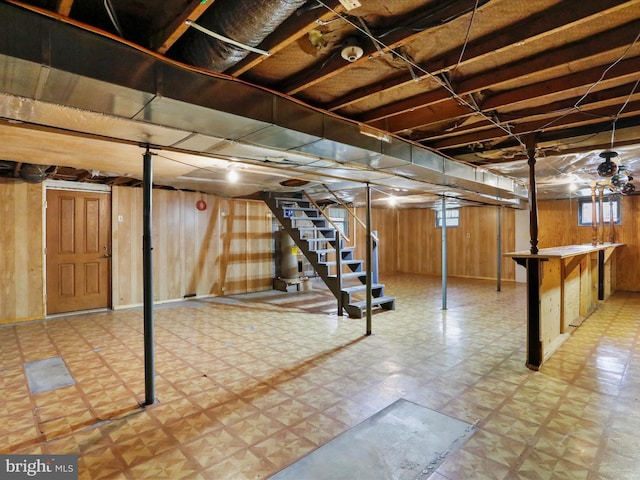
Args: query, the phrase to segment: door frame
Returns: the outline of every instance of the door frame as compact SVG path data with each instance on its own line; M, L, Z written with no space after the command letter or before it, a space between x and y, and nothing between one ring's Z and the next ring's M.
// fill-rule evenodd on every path
M110 185L94 184L61 180L51 180L49 179L44 181L44 190L43 195L44 199L43 220L43 241L45 252L47 244L47 231L48 225L46 208L47 190L59 190L83 192L109 193L109 201L112 208L112 188ZM108 264L108 284L109 292L107 305L106 309L110 310L113 309L113 296L112 259ZM47 287L47 281L48 277L46 255L43 263L44 275L44 304L45 316L50 316L47 311L48 306ZM110 235L111 255L113 255L113 213L109 219L110 229ZM57 314L51 314L51 316L64 316L82 313L87 311L74 311Z

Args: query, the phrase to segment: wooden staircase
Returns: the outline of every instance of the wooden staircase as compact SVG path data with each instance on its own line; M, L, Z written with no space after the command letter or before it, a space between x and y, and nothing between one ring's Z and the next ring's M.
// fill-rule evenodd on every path
M363 260L354 259L354 247L342 247L343 239L319 209L301 194L277 195L265 192L263 199L280 223L339 302L351 318L362 318L366 308L366 272ZM377 273L375 271L371 288L372 294L372 309L377 307L387 310L395 310L395 297L384 296L384 285L377 282Z

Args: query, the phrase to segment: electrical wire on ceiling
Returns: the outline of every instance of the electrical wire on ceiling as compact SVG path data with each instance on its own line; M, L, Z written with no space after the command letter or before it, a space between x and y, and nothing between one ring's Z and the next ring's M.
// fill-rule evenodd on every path
M384 49L400 58L413 68L423 73L437 82L439 85L450 93L451 97L461 105L469 109L473 112L481 116L493 125L506 133L508 137L514 139L521 147L526 149L525 143L506 126L502 124L456 93L454 89L450 86L438 76L428 71L395 49L390 47L376 37L370 34L364 29L328 5L322 0L315 0L320 4L337 16L342 18L353 27L369 38L370 40Z
M120 25L116 15L115 10L112 5L111 0L104 0L104 6L111 21L119 36L124 38L123 31Z
M611 146L613 149L615 134L616 124L620 116L628 104L631 98L635 92L637 88L640 83L640 77L635 83L631 91L627 97L625 101L615 116L612 123Z
M459 66L462 61L465 51L469 41L471 31L473 24L478 8L479 4L479 0L476 0L475 4L467 30L464 43L463 44L458 61L456 65L452 70L456 70Z
M580 107L581 103L585 100L596 87L603 82L608 72L624 59L625 57L640 39L640 31L631 43L627 47L618 58L605 69L598 80L590 85L586 92L578 99L572 107L566 109L565 113L542 126L539 130L543 130L553 125L574 112L581 112ZM614 119L614 125L622 111L626 106L638 85L637 81L627 99L620 111L616 115Z

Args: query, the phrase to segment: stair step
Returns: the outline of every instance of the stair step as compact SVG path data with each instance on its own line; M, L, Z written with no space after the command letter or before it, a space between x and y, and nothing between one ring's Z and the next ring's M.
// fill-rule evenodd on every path
M348 273L344 273L341 275L343 280L347 279L364 277L366 276L366 272L352 272ZM337 279L337 275L328 275L328 277L333 279Z
M319 213L319 212L316 208L312 207L289 206L280 206L283 210L286 209L294 211L314 212Z
M342 292L350 295L356 293L366 291L367 286L364 283L363 285L359 285L347 287L342 288ZM373 284L372 287L372 291L373 291L384 288L384 284Z
M333 248L328 248L326 249L317 249L311 250L314 252L318 254L326 254L335 253L337 249ZM346 253L355 251L355 247L343 247L340 252Z
M327 227L319 227L316 226L312 227L295 227L301 232L335 232L335 228L329 226Z
M372 298L372 306L388 306L388 309L395 309L395 297L384 296L382 297ZM355 302L349 304L349 306L356 307L363 309L365 309L367 304L366 300Z
M353 265L362 264L365 262L362 260L358 260L354 259L350 260L342 259L340 264L347 265ZM330 261L326 262L318 262L319 264L324 265L325 265L330 267L338 265L336 261Z

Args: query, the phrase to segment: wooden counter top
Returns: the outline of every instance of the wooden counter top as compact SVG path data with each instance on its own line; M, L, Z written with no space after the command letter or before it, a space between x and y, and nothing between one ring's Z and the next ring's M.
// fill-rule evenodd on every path
M533 254L528 251L523 251L503 253L504 256L515 258L565 258L617 247L624 245L625 244L611 243L605 243L603 244L593 245L589 244L560 246L540 249L537 254Z

